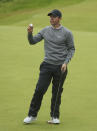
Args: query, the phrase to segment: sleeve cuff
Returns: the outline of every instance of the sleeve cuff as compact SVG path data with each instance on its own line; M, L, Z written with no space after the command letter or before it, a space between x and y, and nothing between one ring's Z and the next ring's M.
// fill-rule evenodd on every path
M66 60L65 59L64 64L68 64L69 62L70 61Z

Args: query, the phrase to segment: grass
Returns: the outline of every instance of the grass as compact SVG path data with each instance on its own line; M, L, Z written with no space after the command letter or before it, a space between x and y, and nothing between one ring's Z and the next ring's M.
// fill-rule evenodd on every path
M15 12L13 12L9 14L2 14L1 12L0 19L0 25L22 26L26 26L27 27L29 23L33 23L35 27L43 28L45 26L49 25L49 18L47 16L48 12L54 8L56 8L60 9L63 13L63 17L62 24L67 27L73 30L76 30L97 32L97 15L96 11L97 13L96 5L97 7L97 2L96 0L92 0L92 3L91 0L86 0L80 3L75 4L68 6L63 6L65 5L59 6L62 4L58 5L57 6L57 1L55 6L52 4L51 6L34 10L31 9L27 10L19 10Z
M64 6L73 5L71 4L79 3L85 0L72 0L74 1L70 0L66 1L68 0L63 1L65 0L58 1L60 0L39 0L41 1L37 0L36 1L34 0L27 0L29 1L23 0L1 0L0 3L0 8L1 6L0 11L2 13L9 13L10 12L11 13L19 10L23 10L32 9L30 10L34 9L32 10L48 7L54 5L60 5L64 4Z
M29 46L27 39L27 33L26 28L29 23L33 23L35 27L34 30L35 35L40 29L49 24L49 18L45 16L48 12L54 5L52 3L52 7L46 7L43 9L37 9L33 11L29 10L18 11L13 13L13 10L9 15L9 17L2 17L0 20L0 81L0 130L3 131L33 131L31 130L40 131L50 130L56 131L60 130L73 131L97 131L97 87L96 89L97 81L97 60L96 62L97 55L96 51L97 47L97 25L96 21L97 17L96 9L97 1L95 0L85 0L84 2L71 5L63 7L59 6L59 8L63 13L63 17L62 24L67 27L71 29L74 35L75 40L76 52L74 57L68 66L69 70L68 76L64 85L64 91L62 96L61 113L61 125L48 125L45 121L49 119L50 106L51 92L51 84L45 96L44 97L42 105L39 113L37 122L30 125L23 125L22 122L24 118L27 114L29 106L35 87L38 77L39 70L39 66L44 56L43 41L34 46Z
M56 127L56 126L46 124L46 122L49 118L50 107L51 89L51 85L48 91L45 96L43 102L41 109L39 113L38 121L34 124L29 125L22 125L22 121L27 114L31 98L34 91L36 82L37 82L39 70L39 65L43 58L43 46L43 42L32 47L27 44L26 33L26 28L22 27L0 26L1 33L0 31L0 36L2 36L0 47L0 57L1 55L0 62L1 60L0 69L0 81L1 85L0 92L1 107L0 110L1 114L0 121L0 127L2 131L11 130L34 130L38 131L45 130L57 130L61 129L63 131L64 129L68 131L78 131L76 130L91 131L93 128L93 131L97 130L96 122L97 118L97 112L96 114L97 106L97 97L96 93L97 89L96 88L97 70L96 66L97 62L95 60L97 56L96 51L96 46L97 36L96 38L97 33L83 32L78 32L74 31L75 40L77 44L76 45L76 54L74 58L69 66L69 73L66 82L64 86L64 92L62 97L61 114L61 120L62 124ZM91 54L92 51L92 56Z

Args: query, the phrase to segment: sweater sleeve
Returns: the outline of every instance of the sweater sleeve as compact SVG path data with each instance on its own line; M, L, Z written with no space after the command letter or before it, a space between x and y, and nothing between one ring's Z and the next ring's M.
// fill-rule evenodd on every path
M44 29L42 29L39 33L34 36L33 35L32 33L28 32L28 38L29 44L33 45L34 44L38 43L39 42L43 39L43 35L46 29L45 27Z
M73 56L75 51L74 40L73 36L71 32L68 32L66 43L68 52L67 55L66 59L65 59L64 63L68 64L71 59Z

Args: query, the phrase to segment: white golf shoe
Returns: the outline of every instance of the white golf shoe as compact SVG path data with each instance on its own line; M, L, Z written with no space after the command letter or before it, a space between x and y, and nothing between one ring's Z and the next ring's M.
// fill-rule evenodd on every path
M60 124L60 120L57 118L50 118L52 119L47 122L50 124Z
M29 124L37 120L36 117L31 116L27 116L24 120L23 122L26 124Z

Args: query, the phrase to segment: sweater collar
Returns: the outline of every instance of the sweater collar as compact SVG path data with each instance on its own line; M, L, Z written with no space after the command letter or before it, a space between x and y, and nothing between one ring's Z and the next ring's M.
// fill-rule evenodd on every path
M57 28L55 28L51 25L52 28L57 30L62 28L62 25L61 25Z

